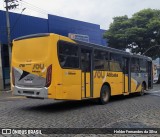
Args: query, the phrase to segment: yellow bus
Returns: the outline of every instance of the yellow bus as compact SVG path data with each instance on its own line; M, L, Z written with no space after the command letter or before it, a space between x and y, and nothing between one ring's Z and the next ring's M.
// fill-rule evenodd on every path
M152 88L153 84L152 60L145 56L136 55L119 50L90 43L87 43L70 39L70 38L62 36L55 34L50 34L38 34L30 35L18 38L13 41L12 60L11 83L14 96L15 95L41 99L69 100L99 99L100 104L106 104L109 100L110 96L121 95L128 95L136 92L143 96L145 90Z

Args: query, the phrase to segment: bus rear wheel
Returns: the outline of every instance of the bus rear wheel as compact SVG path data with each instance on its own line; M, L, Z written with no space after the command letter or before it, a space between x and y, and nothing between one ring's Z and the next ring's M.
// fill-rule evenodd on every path
M110 96L110 90L108 86L106 85L104 85L101 90L99 101L100 104L103 105L109 102Z

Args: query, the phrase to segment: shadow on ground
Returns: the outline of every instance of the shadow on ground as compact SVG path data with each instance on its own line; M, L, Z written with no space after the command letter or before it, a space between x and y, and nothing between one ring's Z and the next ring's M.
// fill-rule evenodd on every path
M100 106L105 107L105 105L100 105L98 101L99 100L85 100L81 101L57 101L53 103L49 103L42 105L37 106L25 107L22 109L30 111L48 112L55 112L53 113L59 112L63 112L72 110L76 110L81 108L90 107ZM115 103L120 101L124 101L130 99L136 98L140 98L141 97L136 95L138 94L131 94L133 95L125 96L117 96L111 97L110 102L109 101L108 105L114 103L115 101ZM25 101L30 101L30 99L29 99Z

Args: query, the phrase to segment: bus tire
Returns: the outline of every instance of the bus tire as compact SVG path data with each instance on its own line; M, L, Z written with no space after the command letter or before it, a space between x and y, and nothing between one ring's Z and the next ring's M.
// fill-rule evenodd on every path
M104 85L101 89L99 101L100 104L103 105L109 102L110 96L110 90L108 86L106 85Z
M144 94L145 89L145 85L146 84L142 83L142 87L140 92L139 93L140 96L143 96Z

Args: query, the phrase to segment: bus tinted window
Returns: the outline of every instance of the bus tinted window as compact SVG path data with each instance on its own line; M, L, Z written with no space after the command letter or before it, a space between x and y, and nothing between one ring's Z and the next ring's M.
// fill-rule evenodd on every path
M58 51L59 61L62 68L79 68L79 56L78 47L74 44L61 41L60 41L58 45Z
M99 70L109 70L108 61L108 52L97 50L95 50L94 53L94 69Z
M71 43L61 42L59 44L59 54L67 55L72 56L78 57L78 47Z
M131 72L139 72L140 70L139 59L135 58L132 58L131 63Z
M104 51L96 50L95 49L94 54L95 59L104 60L108 60L108 53Z
M122 56L118 54L115 54L111 53L110 56L110 71L115 71L119 72L122 71Z
M147 72L147 61L143 59L140 59L140 72Z
M82 49L81 52L81 66L82 72L90 72L91 70L91 64L90 61L91 63L91 58L90 53L86 50Z

